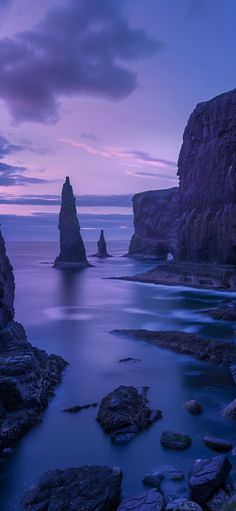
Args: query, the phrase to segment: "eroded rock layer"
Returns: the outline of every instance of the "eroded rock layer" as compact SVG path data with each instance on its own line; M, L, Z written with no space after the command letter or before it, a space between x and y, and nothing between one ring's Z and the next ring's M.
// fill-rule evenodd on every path
M176 187L168 189L153 191L148 191L136 194L133 198L134 227L135 231L130 243L129 250L129 256L136 257L145 257L166 258L168 253L175 254L177 239L177 232L179 213L179 189Z

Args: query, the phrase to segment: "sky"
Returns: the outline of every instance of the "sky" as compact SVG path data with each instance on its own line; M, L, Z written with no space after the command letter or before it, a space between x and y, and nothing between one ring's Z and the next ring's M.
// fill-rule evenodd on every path
M236 17L236 0L77 0L0 0L0 221L6 240L58 240L57 223L62 185L66 175L70 176L77 202L80 222L85 239L97 239L100 228L104 228L109 238L128 239L132 233L132 194L146 190L167 188L178 185L176 174L178 156L186 123L196 104L235 87Z

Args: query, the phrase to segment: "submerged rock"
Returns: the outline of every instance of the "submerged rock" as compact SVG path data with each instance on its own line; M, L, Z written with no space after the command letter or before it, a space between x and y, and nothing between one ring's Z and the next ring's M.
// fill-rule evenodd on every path
M101 402L97 416L97 420L105 431L110 434L113 441L116 442L124 442L132 439L141 431L149 426L155 421L161 418L162 415L160 410L153 411L147 404L147 386L139 390L132 386L120 386L104 398Z
M231 468L231 464L226 456L221 455L212 458L202 459L196 460L193 465L189 478L189 484L192 496L195 501L201 504L207 503L217 491L223 485L227 478L230 472Z
M72 413L77 413L84 409L86 409L93 408L98 406L98 403L90 403L92 404L80 405L75 405L75 406L64 409L63 412Z
M195 400L191 400L187 402L186 402L184 407L190 414L195 415L199 415L203 410L202 405L198 402Z
M104 232L102 228L100 235L100 237L97 243L98 249L98 251L95 255L94 253L94 257L105 258L112 257L107 251L106 240L105 242Z
M76 200L74 196L72 187L68 175L62 189L62 195L61 208L59 216L60 246L60 252L54 263L54 267L65 269L74 269L89 266L83 241L80 231L80 227L77 215L76 206Z
M187 435L173 430L166 430L162 432L162 433L160 441L162 446L169 449L178 450L184 450L190 447L192 443L192 442L191 438Z
M164 511L165 507L165 499L163 493L153 489L154 490L149 490L139 493L132 497L125 499L119 506L117 511Z
M126 335L134 338L138 340L144 340L153 344L159 347L167 349L180 354L188 355L199 360L216 364L230 365L236 358L236 345L232 343L217 341L211 339L207 339L191 333L174 331L154 331L141 329L139 330L127 330L124 329L120 330L113 330L112 333L122 335ZM235 418L236 416L236 399L235 401Z
M177 499L168 503L165 509L165 511L202 511L202 508L196 502L187 500L188 499Z
M172 482L183 481L185 476L182 470L176 468L171 466L163 466L165 467L160 467L157 469L149 473L144 477L143 482L146 486L149 486L155 488L159 488L163 480L172 481Z
M153 191L148 191L136 194L133 198L134 227L135 231L130 243L128 255L132 257L147 258L162 258L166 259L169 253L173 255L176 250L178 221L179 215L179 190L177 187L168 189Z
M227 405L223 411L223 415L227 418L232 419L230 420L236 421L236 399L234 399L228 406Z
M111 468L104 466L84 466L77 468L70 468L63 470L52 470L43 474L39 480L25 495L23 499L23 511L42 511L47 510L68 511L72 510L81 511L116 511L120 501L121 482L122 476L121 470L116 467Z
M233 445L232 444L230 441L212 436L205 436L203 439L204 443L210 448L216 451L222 451L220 452L228 451L232 450Z

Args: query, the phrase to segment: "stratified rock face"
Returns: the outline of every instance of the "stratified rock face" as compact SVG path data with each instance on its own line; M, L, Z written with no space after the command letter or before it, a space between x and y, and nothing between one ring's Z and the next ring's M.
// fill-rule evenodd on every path
M14 292L15 288L13 271L9 260L6 254L5 243L1 231L0 232L0 328L2 328L13 318L14 314Z
M236 89L196 106L191 115L184 133L183 142L178 161L178 173L180 180L180 226L178 244L178 258L182 261L217 263L224 264L236 264L236 123Z
M166 258L169 252L174 255L176 250L179 209L179 189L177 187L168 189L153 191L148 191L134 195L133 200L134 225L135 231L130 243L129 250L129 256L138 257L145 257Z
M40 421L41 412L47 405L48 399L56 384L60 381L61 373L66 364L62 358L54 355L49 356L43 351L32 347L27 340L24 329L21 324L14 321L14 277L12 268L6 253L4 240L0 232L0 290L1 294L0 309L0 455L3 449L8 448L30 427Z
M201 504L205 504L220 488L225 482L230 472L231 468L231 464L226 456L221 455L212 458L206 459L195 460L189 478L189 484L191 493L195 501Z
M121 484L122 474L120 469L116 467L111 468L104 466L83 466L78 468L70 468L63 470L53 470L44 474L39 480L25 495L23 501L23 509L26 511L55 510L73 511L71 510L82 511L88 510L91 511L115 511L119 505L120 499Z
M141 492L137 494L132 497L125 499L119 506L117 511L164 511L165 507L165 499L163 493L159 491L152 489L153 490L148 490Z
M103 258L112 257L108 254L107 250L106 241L105 242L104 232L105 231L101 230L100 237L97 243L98 248L98 252L94 255L97 257Z
M88 262L86 257L86 253L82 237L81 238L80 227L77 215L76 206L76 200L74 196L72 187L70 183L69 177L67 177L62 189L62 197L61 208L59 216L60 246L60 252L55 261L54 266L64 268L68 266L88 266Z

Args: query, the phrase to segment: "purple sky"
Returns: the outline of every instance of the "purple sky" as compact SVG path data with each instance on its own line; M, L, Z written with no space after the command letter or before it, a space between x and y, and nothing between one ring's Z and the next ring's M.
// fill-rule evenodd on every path
M95 238L100 227L98 215L106 215L103 224L111 233L114 226L115 237L129 237L131 229L130 194L149 189L167 188L177 184L176 165L184 128L189 115L196 104L235 87L236 11L236 0L136 0L43 0L36 2L29 0L0 0L0 99L1 117L0 140L0 213L4 233L8 239L44 238L57 239L56 217L59 207L58 198L65 175L70 175L75 194L85 197L78 202L81 224L90 237L93 229ZM45 233L45 225L52 226L49 230ZM108 195L106 199L101 200L101 195Z

